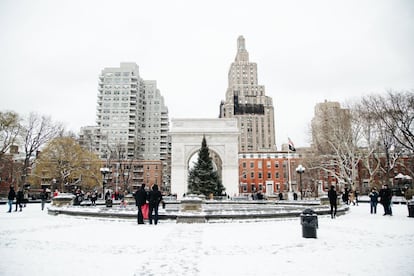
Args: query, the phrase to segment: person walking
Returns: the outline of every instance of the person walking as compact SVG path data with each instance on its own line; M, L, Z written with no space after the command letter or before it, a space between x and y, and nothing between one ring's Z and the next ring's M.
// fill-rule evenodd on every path
M373 187L369 195L370 201L370 213L372 214L376 214L377 210L378 199L379 195L377 191L376 187Z
M154 220L154 224L157 225L158 221L158 210L159 204L162 200L162 195L158 188L158 185L154 184L152 187L152 191L150 191L149 196L149 221L151 225L153 220ZM153 214L154 212L154 216Z
M336 217L337 209L337 198L338 198L336 190L334 185L331 185L331 187L329 191L328 192L328 196L330 204L331 216L332 219Z
M379 193L380 201L380 202L383 206L384 210L384 216L386 215L390 215L392 216L391 202L392 200L392 192L389 188L387 184L385 184Z
M21 213L22 209L22 205L24 201L24 194L22 188L20 188L17 193L16 196L16 205L15 212L19 211L18 210L18 208Z
M12 209L13 202L16 197L16 194L13 186L10 186L8 196L8 202L9 208L8 212L11 213Z
M43 189L40 195L41 201L41 209L43 212L45 205L46 201L48 197L46 190L47 189Z
M345 188L342 198L344 203L348 205L349 203L349 192L348 188Z
M91 199L89 200L91 200L91 204L92 206L96 206L97 194L96 190L95 192L94 190L91 195Z
M144 224L144 219L142 210L142 206L145 205L147 198L147 193L145 189L145 184L142 184L141 188L136 192L134 198L135 196L136 206L138 207L137 222L139 224Z

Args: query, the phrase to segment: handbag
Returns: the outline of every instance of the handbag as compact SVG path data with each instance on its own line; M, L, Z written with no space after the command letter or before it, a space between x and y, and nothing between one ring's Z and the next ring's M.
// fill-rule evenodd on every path
M149 205L148 203L144 203L146 204L142 205L141 209L143 214L143 218L146 219L150 218L149 217Z

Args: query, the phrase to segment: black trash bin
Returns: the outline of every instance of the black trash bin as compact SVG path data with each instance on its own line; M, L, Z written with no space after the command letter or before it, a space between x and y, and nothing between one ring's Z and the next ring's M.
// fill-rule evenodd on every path
M300 217L301 217L302 233L303 238L317 238L318 218L316 212L311 209L305 209L302 213Z
M108 199L104 202L106 203L106 207L112 207L113 202L112 199Z
M414 200L410 200L412 201L408 201L407 204L409 214L408 217L414 217Z

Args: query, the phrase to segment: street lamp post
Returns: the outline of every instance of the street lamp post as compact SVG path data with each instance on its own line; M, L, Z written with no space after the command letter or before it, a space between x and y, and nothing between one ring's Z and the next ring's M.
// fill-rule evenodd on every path
M103 182L102 199L104 199L105 195L105 188L106 176L109 172L109 168L105 167L104 168L100 168L100 171L103 176Z
M302 175L305 171L305 166L304 168L301 164L296 168L296 172L299 174L300 190L301 200L303 199L302 182Z

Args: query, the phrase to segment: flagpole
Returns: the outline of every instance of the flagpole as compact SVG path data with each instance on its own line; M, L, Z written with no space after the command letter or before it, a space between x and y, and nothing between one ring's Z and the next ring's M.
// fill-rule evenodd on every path
M293 194L291 182L291 177L290 160L290 148L288 143L288 158L287 156L288 160L288 183L289 187L288 194L288 199L291 200L293 199Z

